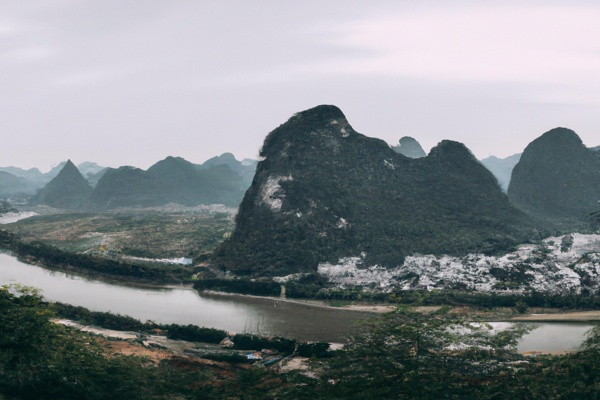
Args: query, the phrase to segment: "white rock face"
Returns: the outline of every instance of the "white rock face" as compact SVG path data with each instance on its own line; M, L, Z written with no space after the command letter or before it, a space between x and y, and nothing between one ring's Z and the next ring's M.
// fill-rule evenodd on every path
M559 294L570 293L579 293L584 289L594 292L600 290L600 235L574 234L547 238L539 244L523 245L518 250L499 257L471 254L461 257L425 255L416 255L407 257L402 265L395 268L384 268L378 265L364 266L364 256L341 258L337 264L321 263L317 271L341 288L358 287L387 291L394 289L408 290L413 289L460 289L501 293L524 293L534 291Z
M272 210L277 211L281 209L283 202L283 198L285 198L285 194L284 190L280 187L280 182L294 180L290 174L289 176L273 177L269 177L262 187L261 192L261 198L264 203L269 206Z

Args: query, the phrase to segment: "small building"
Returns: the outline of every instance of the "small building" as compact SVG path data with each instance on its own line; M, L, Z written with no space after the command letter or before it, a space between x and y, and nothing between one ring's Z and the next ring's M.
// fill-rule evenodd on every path
M250 360L254 361L261 360L263 359L262 354L259 352L256 352L252 353L248 353L247 355L247 359Z

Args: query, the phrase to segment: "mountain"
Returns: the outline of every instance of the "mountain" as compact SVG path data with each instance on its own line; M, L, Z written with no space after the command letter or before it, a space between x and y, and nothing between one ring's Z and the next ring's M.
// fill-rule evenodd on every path
M412 158L421 158L427 155L417 140L411 137L405 136L400 139L398 146L392 146L393 150L407 157Z
M89 172L86 174L86 178L90 184L94 189L101 178L109 169L110 168L104 168L96 172Z
M600 153L585 147L578 135L571 130L564 128L555 128L545 133L530 143L526 148L518 164L514 167L508 193L510 201L521 209L531 214L563 223L574 222L588 222L589 214L600 209Z
M99 180L92 196L92 203L95 209L107 209L123 207L147 207L164 205L168 203L175 203L188 206L194 206L202 204L222 204L232 207L237 207L241 200L247 187L240 176L236 173L226 164L219 164L203 168L180 157L169 157L152 165L147 171L132 167L122 167L118 169L108 169Z
M168 200L165 190L166 184L161 178L153 174L137 168L129 166L122 166L117 169L109 168L99 180L91 196L91 204L96 209L111 209L123 207L148 207L166 204Z
M212 261L215 266L241 275L283 275L299 272L316 271L318 263L335 262L342 258L357 257L365 266L382 265L387 267L401 265L405 257L416 253L435 254L461 254L465 252L492 252L506 249L528 237L531 223L529 218L511 205L492 174L480 164L462 143L442 141L426 157L413 159L400 155L381 140L368 137L354 131L341 111L336 106L320 106L297 114L266 136L254 179L239 208L234 232L213 254Z
M513 168L518 163L522 153L520 153L504 158L500 158L493 156L491 156L481 160L481 162L486 168L492 172L497 179L503 191L507 192L510 181Z
M597 147L591 147L590 149L597 152L600 152L600 146L595 146Z
M42 187L58 175L58 174L65 166L66 162L61 162L46 173L42 173L38 168L32 168L27 170L20 168L11 166L7 167L0 167L0 171L7 172L18 177L21 177L38 184L38 188ZM84 177L98 173L105 168L93 162L84 162L76 166Z
M86 207L93 189L85 179L75 165L69 159L55 177L32 197L31 203L36 204L41 204L63 209L80 210Z
M226 165L230 167L232 171L233 171L242 177L244 183L246 188L251 185L258 161L250 159L245 159L239 162L232 153L223 153L222 155L214 157L206 161L197 168L202 169L207 169L221 165Z
M38 184L25 178L16 176L8 172L0 171L0 199L4 198L29 196L35 194L37 189L39 188Z
M228 206L238 206L246 189L241 177L226 163L215 163L211 165L198 166L178 157L168 157L149 168L148 172L163 178L169 185L165 189L169 194L171 201L187 205L210 204L224 204ZM231 163L235 166L241 162ZM232 154L230 159L235 160Z
M40 170L36 168L32 168L27 170L21 168L10 166L6 167L0 167L0 172L5 172L15 176L23 178L33 182L42 182L47 183L51 178L47 180L44 179L43 175Z

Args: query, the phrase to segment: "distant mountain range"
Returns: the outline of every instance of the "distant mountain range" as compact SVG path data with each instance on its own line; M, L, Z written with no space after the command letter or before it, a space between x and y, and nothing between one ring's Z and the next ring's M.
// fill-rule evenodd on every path
M65 161L52 168L49 172L43 173L37 168L33 168L26 170L21 168L9 166L7 167L0 167L0 199L6 199L10 198L17 199L26 199L35 194L38 190L42 188L58 175L68 161ZM90 183L93 187L99 178L106 169L93 162L84 162L76 167Z
M243 176L253 172L254 165L243 165L232 156L225 155L220 159L212 159L201 165L192 164L182 158L174 157L169 157L153 165L146 171L131 167L122 167L118 169L109 169L99 181L91 197L91 203L94 209L106 209L122 207L142 207L163 205L171 202L189 206L204 204L222 204L232 207L237 207L243 196L247 186Z
M315 271L320 262L337 262L339 258L358 257L366 265L394 266L402 264L404 257L415 253L434 254L461 254L465 252L493 252L505 249L530 237L534 226L529 217L511 205L492 174L460 142L442 141L426 157L410 158L401 155L381 140L368 137L354 131L340 110L333 106L320 106L295 115L268 135L261 151L262 161L258 164L255 177L240 206L233 235L215 251L213 262L217 266L237 274L254 275L282 275L299 272Z
M181 158L170 157L158 162L145 171L135 167L105 168L91 162L85 162L76 167L70 160L61 164L46 174L42 174L36 169L27 171L12 167L4 168L19 174L36 178L36 182L0 170L0 198L10 198L18 194L22 196L31 197L31 203L73 210L102 210L123 207L143 207L164 205L168 203L176 203L189 206L204 204L223 204L230 207L237 207L252 179L257 161L247 159L240 162L229 152L220 156L212 158L201 164L193 164ZM43 186L44 179L49 179Z

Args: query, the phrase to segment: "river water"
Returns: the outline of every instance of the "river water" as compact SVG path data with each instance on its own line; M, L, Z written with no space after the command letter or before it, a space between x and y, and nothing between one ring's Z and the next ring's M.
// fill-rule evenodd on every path
M107 283L61 272L52 271L18 261L15 257L0 253L0 284L16 283L41 289L43 295L47 300L82 306L95 311L106 311L134 317L143 321L150 320L161 323L191 324L241 333L252 333L285 337L311 341L343 342L348 335L356 331L358 321L374 317L372 313L327 308L277 300L235 295L200 294L191 288L141 288ZM561 351L577 349L592 325L588 323L534 323L536 328L521 339L518 347L520 351Z
M0 254L0 284L16 283L41 289L41 293L45 299L84 307L94 311L106 311L134 317L143 321L150 320L161 323L191 324L241 333L253 333L294 338L301 340L341 342L355 327L355 321L371 318L374 314L362 312L331 309L284 301L235 295L199 294L196 290L184 287L178 288L140 288L107 283L61 272L53 271L20 262L15 257L5 254Z

